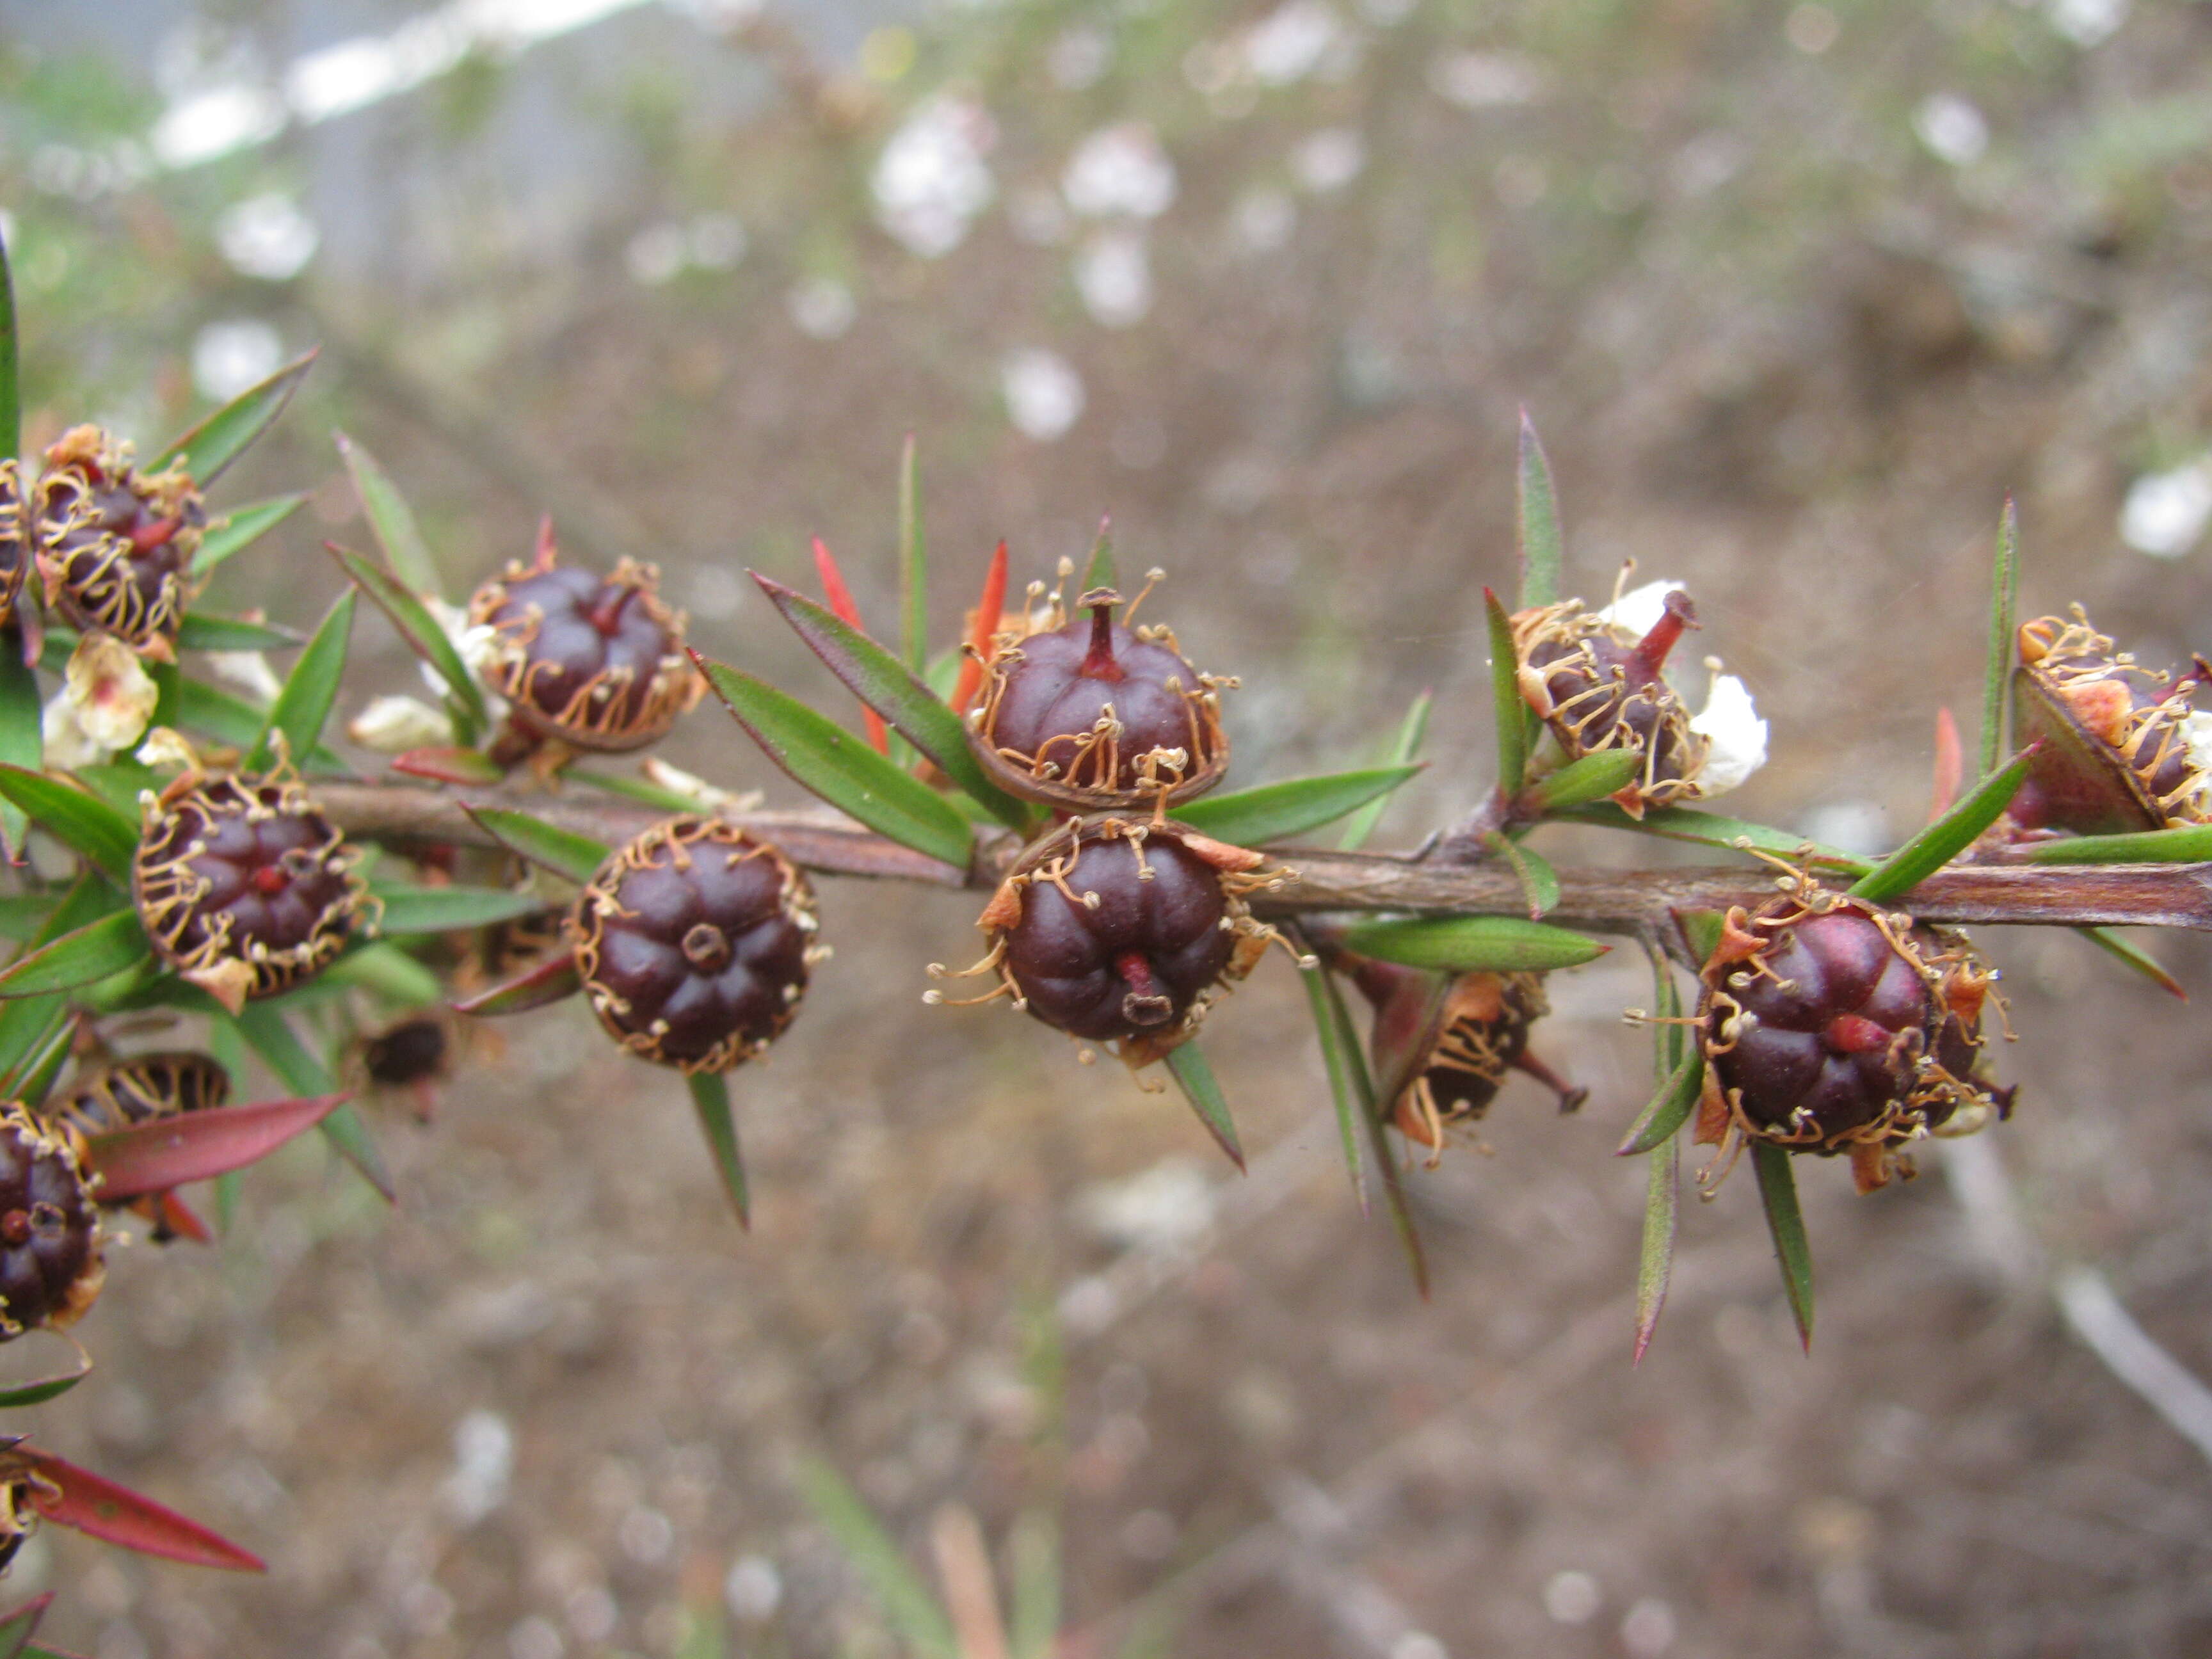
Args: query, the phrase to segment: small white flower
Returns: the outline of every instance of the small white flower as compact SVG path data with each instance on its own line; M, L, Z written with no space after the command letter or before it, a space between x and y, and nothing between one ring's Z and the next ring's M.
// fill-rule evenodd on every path
M447 635L483 698L490 720L495 726L505 720L508 704L484 683L484 672L497 651L498 634L489 623L471 625L466 611L433 595L422 595L422 603ZM442 676L427 662L420 665L421 675L428 689L441 699L450 691Z
M1686 585L1679 580L1656 580L1620 594L1609 605L1595 613L1595 618L1614 632L1631 640L1640 639L1658 623L1664 613L1666 599L1669 593L1684 590Z
M2137 477L2127 492L2119 523L2120 538L2132 549L2160 558L2178 558L2190 552L2202 538L2208 522L2212 522L2212 458L2204 458L2172 469Z
M218 651L207 653L209 665L219 680L223 680L264 706L273 703L282 690L283 682L271 668L264 653L258 651Z
M724 808L738 811L757 810L763 798L758 791L739 793L727 790L655 757L647 757L641 764L647 780L660 787L684 796L708 811Z
M199 760L196 750L187 739L169 726L154 726L137 749L134 757L142 764L157 770L188 770L198 767Z
M1062 192L1071 210L1085 216L1153 218L1164 212L1177 195L1177 173L1152 127L1142 121L1116 125L1092 132L1078 146L1062 177Z
M880 155L870 180L879 224L912 252L927 259L944 256L963 241L974 221L993 201L997 186L985 159L996 142L996 126L980 105L956 97L939 97L919 107L893 135Z
M2192 710L2183 718L2179 725L2179 731L2191 764L2201 775L2197 793L2201 801L2212 798L2212 711Z
M46 704L42 715L42 738L47 763L64 769L100 763L139 742L159 699L159 691L133 649L109 635L93 633L82 638L69 660L64 685Z
M347 726L351 739L379 753L397 754L415 749L453 744L455 736L450 719L441 711L408 696L382 696L374 698Z
M1757 714L1747 690L1739 677L1721 672L1718 659L1707 659L1707 665L1713 674L1705 705L1691 721L1692 731L1709 739L1705 764L1695 776L1700 795L1708 798L1737 788L1766 762L1769 724Z

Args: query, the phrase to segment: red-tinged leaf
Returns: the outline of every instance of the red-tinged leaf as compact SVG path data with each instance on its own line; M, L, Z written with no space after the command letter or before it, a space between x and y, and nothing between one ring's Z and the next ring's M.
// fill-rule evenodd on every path
M836 616L856 631L866 633L856 603L831 552L821 538L816 536L811 542L812 554L829 605ZM870 743L879 754L890 755L889 730L881 714L863 702L863 717Z
M214 1236L204 1220L173 1192L161 1194L154 1200L161 1224L172 1234L193 1243L211 1243Z
M454 1012L480 1017L495 1017L522 1012L562 1000L581 989L581 980L573 954L564 952L534 966L507 981L450 1005Z
M249 1165L325 1119L349 1097L342 1092L314 1097L284 1099L165 1116L130 1127L87 1138L89 1166L101 1179L101 1199L116 1202L204 1180Z
M33 1488L33 1505L43 1517L121 1547L181 1563L240 1571L265 1572L265 1563L206 1528L118 1484L49 1454L20 1446L11 1455L27 1460L38 1480Z
M1648 1183L1647 1207L1640 1252L1636 1306L1636 1331L1632 1364L1639 1364L1653 1338L1665 1301L1674 1261L1679 1206L1680 1142L1669 1138L1652 1152Z
M1956 722L1948 707L1938 708L1935 724L1935 757L1931 799L1930 822L1940 819L1954 803L1963 780L1964 758Z
M956 714L964 716L982 684L985 664L1002 620L1008 576L1008 550L1003 539L998 544L988 568L978 605L970 616L968 640L969 653L964 657L950 703Z
M434 781L466 787L495 786L505 779L506 770L477 749L455 747L428 747L404 751L392 757L389 763L392 771Z
M0 1659L17 1659L30 1641L53 1597L52 1592L47 1592L0 1617Z

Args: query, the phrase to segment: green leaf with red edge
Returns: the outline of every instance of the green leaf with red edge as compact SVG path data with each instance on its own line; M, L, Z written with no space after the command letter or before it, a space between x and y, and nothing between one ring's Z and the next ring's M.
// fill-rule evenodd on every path
M327 542L324 545L357 587L386 615L407 646L430 667L447 688L449 707L462 744L473 744L491 722L482 690L447 632L414 591L362 555Z
M167 1115L132 1127L87 1138L88 1166L100 1176L102 1201L115 1201L164 1191L248 1166L325 1119L350 1097L348 1091L319 1097L289 1098Z
M836 560L826 543L817 536L811 540L811 552L830 611L855 631L866 635L856 603ZM888 730L882 715L863 700L862 708L864 724L871 745L882 754L890 754Z
M750 1230L749 1199L746 1178L728 1092L726 1076L720 1073L696 1073L685 1079L702 1130L742 1229Z
M1858 875L1874 867L1871 860L1858 854L1813 842L1807 837L1788 830L1689 808L1673 807L1648 809L1641 820L1633 818L1612 802L1595 802L1553 813L1559 820L1633 832L1722 849L1758 851L1795 861L1802 856L1808 864ZM1738 843L1749 842L1748 850Z
M1247 1167L1226 1098L1195 1040L1187 1040L1169 1052L1164 1061L1203 1124L1242 1173Z
M1785 1291L1802 1343L1808 1352L1814 1322L1814 1274L1810 1249L1796 1188L1791 1153L1771 1142L1753 1140L1750 1147L1762 1203L1774 1245Z
M231 1571L265 1571L264 1562L203 1526L114 1481L31 1447L17 1446L9 1455L27 1462L34 1475L32 1502L40 1516L118 1547L173 1561Z
M138 826L111 805L70 781L15 765L0 763L0 795L25 811L30 820L87 860L111 879L127 888L138 839Z
M1032 809L994 785L971 753L962 719L891 654L827 608L757 572L750 573L799 636L848 689L933 761L957 787L1010 827L1025 830L1033 822Z
M306 493L295 493L239 507L208 525L193 559L192 572L197 578L204 576L290 517L307 499Z
M2189 1001L2188 991L2165 966L2115 928L2102 927L2082 927L2075 930L2124 965L2181 1000Z
M1522 889L1531 921L1538 921L1559 903L1561 891L1559 878L1549 861L1510 836L1494 830L1483 835L1480 844L1510 866Z
M2014 651L2014 627L2018 591L2018 519L2014 501L2008 495L2001 514L1992 569L1990 619L1986 660L1979 775L1985 778L1996 770L2003 750L2006 695Z
M319 348L309 350L215 410L161 451L143 469L149 472L160 471L181 460L198 485L204 489L279 417L318 356Z
M83 987L140 964L150 956L150 945L134 911L126 908L97 921L22 956L0 972L0 998L24 997Z
M20 343L9 255L4 239L0 237L0 459L17 457L21 450Z
M176 643L180 648L207 651L264 651L295 649L303 642L303 636L292 629L204 611L193 611L182 617Z
M0 639L0 762L35 774L43 764L42 700L35 672L10 640ZM29 818L23 809L11 799L0 801L0 851L11 860L20 857Z
M901 653L908 668L918 678L925 673L927 662L927 547L921 519L917 445L915 434L908 433L902 444L898 484L898 541L901 602Z
M212 1015L236 1030L289 1091L297 1096L313 1097L338 1094L337 1082L326 1065L302 1043L277 1006L269 1002L249 1003L239 1015L233 1017L208 998ZM396 1191L381 1156L352 1104L342 1103L316 1125L332 1147L389 1202L396 1199Z
M1643 759L1638 752L1624 750L1607 750L1584 756L1528 785L1522 797L1528 807L1540 816L1610 798L1637 778Z
M17 1384L0 1385L0 1409L20 1409L46 1402L67 1392L89 1375L94 1366L90 1355L80 1346L76 1350L76 1364L70 1370ZM4 1653L5 1643L0 1641L0 1653Z
M53 1597L52 1592L47 1592L0 1617L0 1659L18 1659L28 1644Z
M1382 751L1379 757L1386 765L1406 765L1414 762L1423 744L1434 699L1432 691L1425 690L1416 696L1390 744ZM1387 795L1370 801L1354 814L1339 845L1346 851L1357 851L1366 843L1388 803Z
M1519 690L1516 654L1509 617L1494 591L1486 586L1484 595L1488 633L1494 720L1498 752L1498 787L1509 798L1519 795L1524 785L1530 744L1529 712Z
M1103 516L1094 544L1086 560L1078 594L1100 588L1114 589L1118 587L1117 567L1110 532L1110 516Z
M502 782L507 770L478 749L438 746L406 750L391 758L391 769L400 774L463 787L488 787Z
M373 893L384 905L378 932L386 936L452 932L478 927L551 908L542 896L504 889L459 885L425 886L391 884L372 885Z
M1553 477L1548 460L1527 409L1520 411L1516 450L1516 524L1520 569L1517 610L1528 610L1557 603L1562 592L1563 541Z
M410 507L387 472L359 442L341 431L332 436L390 570L411 594L444 596L441 572Z
M266 717L265 711L228 692L187 678L181 679L178 690L178 726L184 730L197 732L242 751L258 741ZM304 770L345 775L351 774L345 762L326 746L319 743L305 757L295 752L294 760Z
M1359 921L1346 927L1344 944L1357 953L1412 967L1456 973L1476 971L1546 971L1582 965L1603 954L1610 947L1571 930L1514 917L1486 916L1440 916Z
M561 1000L581 990L581 977L573 954L564 951L493 988L449 1005L456 1013L489 1018L523 1012Z
M1213 839L1249 848L1277 842L1320 828L1390 793L1424 769L1419 763L1293 779L1186 802L1171 808L1169 815Z
M246 771L264 770L275 758L276 733L283 733L287 754L295 757L307 755L315 748L338 692L346 664L356 599L353 589L341 593L299 657L265 719L261 734L243 763Z
M580 884L587 884L616 849L592 837L552 825L518 811L464 805L464 811L505 848L529 861Z
M1363 1084L1370 1089L1363 1066L1354 1072L1358 1042L1325 965L1317 963L1301 972L1330 1087L1348 1174L1362 1215L1370 1211L1362 1151L1363 1121L1377 1109L1370 1096L1363 1091ZM1303 935L1293 932L1293 941L1308 956Z
M1678 1224L1680 1145L1671 1135L1654 1149L1648 1174L1647 1200L1640 1249L1636 1297L1636 1331L1632 1364L1640 1364L1655 1334L1670 1281Z
M2212 825L2197 825L2135 833L2070 836L2047 841L2017 844L2008 851L2010 859L2040 865L2081 865L2121 863L2190 863L2212 860Z
M973 833L966 821L947 800L820 714L749 673L704 658L695 651L691 654L718 696L773 761L811 792L891 841L964 872L972 854Z
M1701 964L1709 961L1718 946L1725 923L1724 913L1712 910L1677 909L1672 912L1687 949L1695 961Z
M1976 840L2004 810L2027 775L2039 746L2032 744L1987 779L1949 811L1917 834L1849 888L1850 894L1875 904L1885 904L1900 898Z

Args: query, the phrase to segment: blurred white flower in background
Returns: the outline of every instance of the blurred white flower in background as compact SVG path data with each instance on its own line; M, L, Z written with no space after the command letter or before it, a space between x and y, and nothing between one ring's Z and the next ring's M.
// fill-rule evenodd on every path
M804 281L792 289L787 297L787 307L794 324L805 336L818 340L837 339L848 331L857 317L857 304L850 286L834 278L817 277Z
M313 258L319 245L319 230L290 198L278 192L267 192L242 200L224 211L215 225L217 246L226 261L242 274L264 280L282 281L295 276Z
M283 340L273 325L258 319L239 319L209 323L195 336L191 353L191 372L194 388L210 400L226 402L273 374L283 362Z
M1292 173L1303 188L1316 192L1330 192L1352 182L1364 169L1366 161L1364 143L1358 131L1346 127L1324 129L1309 135L1293 148L1289 160Z
M997 140L995 125L980 104L946 95L932 100L914 112L885 144L871 178L878 222L887 232L921 258L941 258L963 241L974 221L994 199L995 182L984 160Z
M2121 539L2133 550L2160 558L2177 558L2191 551L2199 541L2212 514L2212 455L2176 468L2137 477L2127 491L2119 520Z
M775 1614L782 1600L782 1577L771 1561L757 1554L747 1554L736 1559L724 1582L724 1601L732 1616L744 1624L761 1624Z
M64 684L42 710L42 737L47 764L69 769L98 763L137 744L143 734L158 701L158 690L135 651L111 635L94 632L82 638L68 661Z
M665 221L647 227L633 236L625 251L625 262L633 278L644 286L658 286L669 281L689 266L719 271L732 269L741 261L748 247L748 238L741 220L728 212L700 213L688 221Z
M1096 84L1111 66L1114 56L1114 44L1111 35L1098 25L1085 23L1070 26L1055 40L1047 53L1047 69L1056 85L1066 90L1084 90Z
M1297 207L1287 191L1271 187L1258 187L1240 197L1231 211L1231 229L1237 241L1250 252L1271 252L1285 246L1297 228Z
M1074 278L1086 309L1096 322L1109 327L1127 327L1141 320L1152 308L1153 289L1146 242L1142 234L1131 228L1101 231L1084 245L1074 258Z
M1322 69L1334 51L1349 43L1349 36L1336 13L1322 0L1290 0L1245 33L1242 45L1243 61L1253 79L1266 86L1287 86L1308 78Z
M1078 145L1062 176L1062 192L1071 210L1084 216L1154 218L1164 212L1176 198L1178 183L1175 168L1149 124L1129 121L1092 132Z
M1912 121L1915 132L1932 155L1954 167L1966 167L1983 158L1990 138L1986 119L1973 103L1954 93L1940 92L1930 94L1916 109Z
M1547 96L1551 88L1550 77L1540 64L1516 54L1461 51L1441 53L1431 62L1427 78L1431 89L1451 104L1469 110L1533 104Z
M1051 441L1064 435L1081 416L1085 402L1085 386L1074 368L1058 354L1044 348L1024 348L1008 354L1001 363L1001 388L1012 423L1025 435L1041 441Z
M2098 46L2115 33L2126 21L2131 10L2130 0L2049 0L2044 9L2052 28L2074 44L2085 49Z
M514 1436L506 1419L491 1411L480 1409L469 1412L458 1422L453 1433L454 1465L440 1490L445 1508L461 1526L473 1525L505 1502L513 1468Z

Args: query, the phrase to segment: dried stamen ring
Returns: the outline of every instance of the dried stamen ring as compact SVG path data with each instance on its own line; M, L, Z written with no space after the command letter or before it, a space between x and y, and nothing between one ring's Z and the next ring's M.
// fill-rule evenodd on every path
M154 1051L108 1061L76 1078L58 1103L50 1103L40 1115L58 1119L82 1135L91 1136L123 1130L168 1115L221 1108L228 1100L231 1085L228 1072L210 1055L193 1051ZM153 1221L153 1238L164 1243L181 1233L204 1237L197 1218L166 1190L125 1201L127 1206Z
M42 1122L18 1103L0 1103L0 1342L37 1327L64 1328L82 1316L96 1297L106 1276L100 1228L80 1137L67 1125Z
M1511 619L1519 686L1524 701L1549 727L1570 762L1595 752L1626 751L1640 757L1637 775L1613 799L1631 814L1701 796L1698 781L1710 746L1707 738L1692 729L1692 715L1662 673L1667 659L1685 630L1697 624L1688 597L1677 590L1668 594L1658 622L1640 638L1628 638L1613 622L1572 600L1518 613Z
M179 466L147 476L134 471L129 446L88 424L71 429L49 449L32 499L31 534L47 604L82 632L105 631L157 660L173 660L176 639L185 610L198 587L191 569L204 529L205 513L194 480Z

